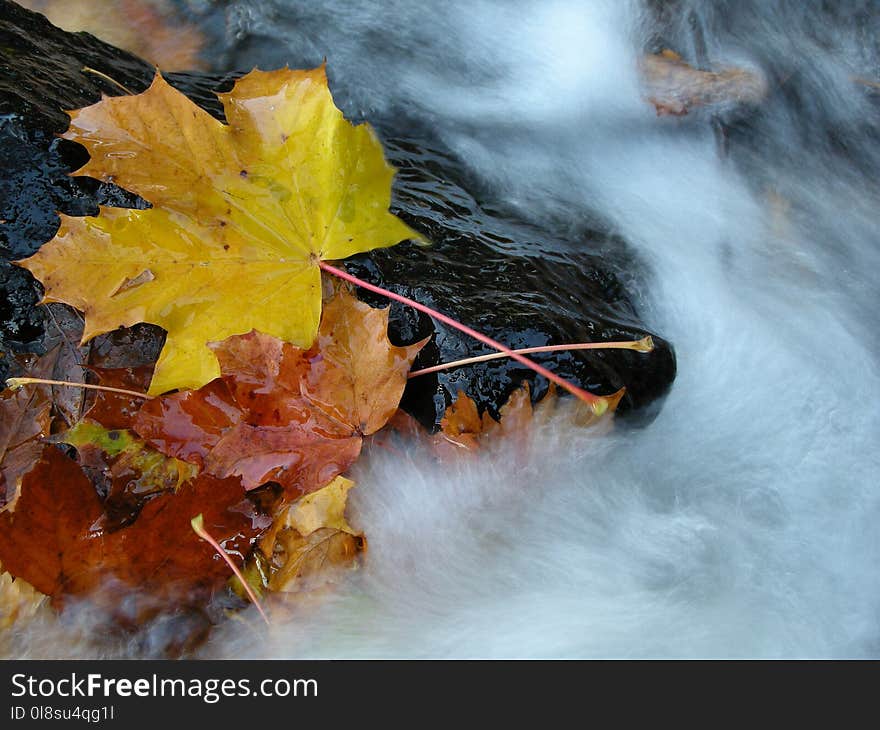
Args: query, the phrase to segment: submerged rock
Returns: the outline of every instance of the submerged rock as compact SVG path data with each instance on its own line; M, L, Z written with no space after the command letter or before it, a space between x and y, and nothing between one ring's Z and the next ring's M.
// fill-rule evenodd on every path
M345 264L353 273L434 307L512 347L639 338L649 333L639 322L635 293L647 283L638 263L620 239L590 229L575 236L543 230L516 218L513 212L490 209L472 194L464 166L426 130L402 118L374 120L390 160L398 169L393 210L433 243L428 247L408 243L351 258ZM2 353L46 350L47 340L45 308L38 306L39 286L29 273L9 263L34 253L58 228L57 210L70 215L95 215L99 204L142 208L146 202L120 188L88 178L68 177L86 161L84 148L54 137L68 127L64 109L79 108L128 89L136 93L148 87L154 72L148 63L83 33L69 34L7 0L0 0L0 278L0 349ZM641 408L663 396L675 377L675 359L671 346L655 334L656 349L649 355L625 350L556 353L534 356L537 361L595 393L608 394L627 387L621 410ZM520 382L529 381L537 398L545 391L548 383L518 363L504 359L412 379L403 406L426 425L434 427L456 391L463 389L493 415ZM418 368L487 352L483 345L396 303L392 309L390 337L401 344L435 333L415 364ZM223 117L214 92L230 88L235 75L169 74L169 81L214 115ZM385 306L380 297L364 296L372 304ZM151 347L160 341L150 332Z

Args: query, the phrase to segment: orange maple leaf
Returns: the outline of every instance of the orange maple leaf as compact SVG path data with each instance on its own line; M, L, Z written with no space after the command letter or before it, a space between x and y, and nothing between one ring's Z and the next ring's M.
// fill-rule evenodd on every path
M271 480L282 484L291 496L315 491L343 472L359 456L363 437L380 429L395 412L403 392L413 359L427 340L404 347L392 346L387 337L388 309L373 309L341 289L325 308L315 345L306 351L256 331L213 344L223 375L200 389L159 397L145 403L134 421L135 432L163 453L195 464L219 478L237 474L249 490Z

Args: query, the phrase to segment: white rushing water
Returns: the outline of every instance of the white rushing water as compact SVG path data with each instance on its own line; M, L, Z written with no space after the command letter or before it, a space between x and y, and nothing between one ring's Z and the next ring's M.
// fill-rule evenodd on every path
M411 3L358 3L356 11L326 2L296 24L339 76L358 80L366 109L388 103L413 105L502 197L535 221L598 213L643 255L654 275L645 321L676 346L679 375L657 419L643 428L589 434L551 423L539 431L526 464L507 445L460 464L436 464L428 455L373 448L354 468L353 521L370 539L363 569L261 638L233 620L217 630L201 654L231 657L391 657L876 656L880 651L880 522L877 306L878 263L876 111L854 76L871 76L877 60L855 21L829 20L792 3L784 15L773 2L677 2L668 38L682 52L760 70L776 84L773 67L792 70L767 101L750 139L724 155L709 119L658 117L641 96L636 67L656 22L637 1L487 3L473 0L426 9ZM243 23L270 23L258 3L241 3ZM844 17L872 3L840 3Z
M708 119L657 118L641 97L635 65L655 22L639 3L597 2L465 3L437 12L368 9L350 26L317 34L338 74L359 73L366 95L417 104L472 166L513 204L535 219L597 210L644 256L657 276L647 321L676 345L680 373L659 417L646 428L595 436L551 425L536 436L538 446L527 464L502 450L453 467L375 449L356 468L355 523L369 534L370 550L362 572L332 596L257 642L232 624L213 638L207 653L230 656L875 656L880 648L880 487L877 480L880 421L876 333L878 266L876 111L852 76L870 76L877 60L854 11L871 3L841 3L839 20L813 15L796 3L784 15L770 3L679 2L669 37L686 54L699 44L709 60L767 71L789 68L750 133L750 142L723 155ZM388 52L366 61L362 39L384 23L391 26ZM695 45L692 22L703 30Z

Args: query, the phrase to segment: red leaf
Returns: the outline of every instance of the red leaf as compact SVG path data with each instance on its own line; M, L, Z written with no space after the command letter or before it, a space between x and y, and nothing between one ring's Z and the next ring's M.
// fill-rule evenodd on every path
M137 624L162 611L174 611L183 606L202 606L229 578L229 568L211 547L194 535L189 520L202 512L207 529L236 561L241 562L270 520L254 511L238 479L219 480L205 474L182 486L176 494L165 494L150 501L132 526L107 534L104 511L95 489L77 465L50 445L22 482L21 494L14 511L0 512L0 562L13 575L23 579L61 605L66 597L86 595L120 619Z
M388 310L374 310L341 290L325 309L316 343L307 351L258 332L232 337L213 346L224 376L197 390L164 396L145 403L133 423L138 434L163 453L196 464L216 477L239 475L249 490L271 480L283 485L291 497L321 488L355 461L360 451L363 437L381 428L396 410L412 362L424 342L405 347L393 347L387 337Z

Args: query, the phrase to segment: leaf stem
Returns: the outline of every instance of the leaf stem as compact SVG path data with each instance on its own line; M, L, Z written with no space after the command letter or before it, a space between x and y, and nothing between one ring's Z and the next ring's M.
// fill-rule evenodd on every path
M527 354L562 351L601 349L625 349L643 352L649 352L653 350L653 343L650 335L635 341L584 343L545 346L517 349L512 351L521 354ZM408 378L411 378L457 367L508 357L506 353L498 352L452 361L413 371L408 374Z
M254 592L242 573L219 543L208 533L204 527L204 521L202 513L200 513L191 519L191 526L196 535L211 545L220 556L228 565L239 580L248 596L259 612L267 626L271 626L270 622Z
M134 96L134 93L122 84L105 73L90 67L84 65L82 72L93 74L100 77L120 89L128 95Z
M368 290L412 307L468 335L510 357L555 383L589 405L596 415L600 415L608 409L608 399L594 395L580 388L567 380L493 339L419 302L369 283L323 261L317 261L320 268L328 273Z
M132 396L144 399L150 399L153 397L147 394L135 391L105 386L39 378L21 377L16 378L10 378L6 380L6 385L13 389L17 389L25 385L32 384L38 384L53 385L102 391Z

